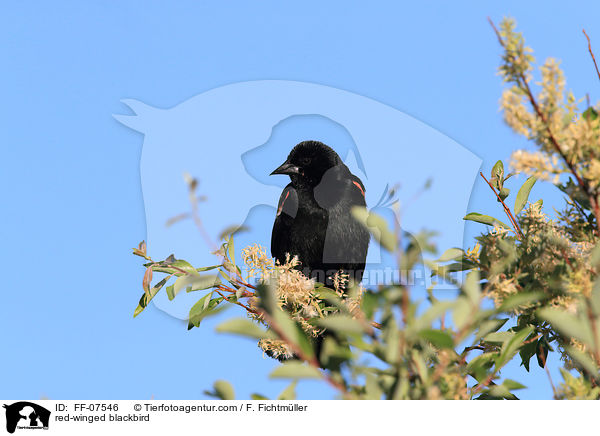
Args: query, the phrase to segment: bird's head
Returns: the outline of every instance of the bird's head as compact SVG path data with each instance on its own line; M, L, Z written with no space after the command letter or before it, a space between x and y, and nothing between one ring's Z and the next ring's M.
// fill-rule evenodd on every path
M294 185L307 185L314 187L318 185L326 172L331 169L342 163L341 159L337 153L330 147L318 141L314 141L310 140L301 142L294 147L288 156L285 162L272 172L271 175L280 174L289 175Z

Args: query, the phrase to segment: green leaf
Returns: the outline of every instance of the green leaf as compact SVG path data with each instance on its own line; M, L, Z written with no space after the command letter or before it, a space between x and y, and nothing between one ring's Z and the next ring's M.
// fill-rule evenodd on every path
M590 301L592 309L593 312L596 317L600 317L600 279L596 279L596 280L593 285L592 290Z
M565 346L565 351L583 368L591 375L595 377L596 379L600 379L599 368L589 356L580 350L571 346Z
M492 226L497 226L509 229L511 228L508 225L497 219L489 216L473 212L466 215L462 220L468 220Z
M517 173L512 172L514 173L510 173L504 177L504 182L510 178L511 177L515 175Z
M524 385L516 381L510 379L506 379L502 384L510 390L518 390L525 389L528 388Z
M214 265L212 266L202 267L196 268L197 273L198 272L202 272L215 269L220 267L223 265Z
M230 333L257 339L272 338L274 337L274 335L261 327L256 323L247 319L239 318L235 318L230 320L229 320L222 323L216 327L216 331L222 333Z
M223 297L218 297L212 300L212 291L204 296L193 305L189 312L188 319L188 330L194 327L199 327L202 320L208 316L214 315L226 308L222 306L216 310L217 306L223 301Z
M223 240L231 236L244 232L248 231L250 229L246 226L242 225L232 225L227 227L221 231L218 237L219 240Z
M500 199L504 201L509 195L510 193L510 189L506 188L502 188L499 192L498 195L500 198ZM499 201L498 198L497 201Z
M235 398L234 390L231 384L224 380L217 380L214 384L214 391L217 397L223 400L234 400Z
M418 350L413 349L412 357L416 367L418 373L420 378L423 383L427 384L429 380L429 369L422 354Z
M564 185L560 184L556 186L573 200L575 201L585 209L591 210L590 199L581 187L571 179L570 177Z
M488 375L488 370L493 366L493 362L497 357L499 353L492 352L488 352L475 357L467 365L467 369L468 373L472 375L479 383Z
M397 363L400 357L400 352L399 348L400 340L400 332L397 325L396 321L394 317L390 317L389 321L385 323L383 333L382 335L384 340L384 360L389 363L393 364Z
M189 273L178 278L173 285L168 287L166 289L169 300L173 300L178 293L183 289L186 289L186 292L190 292L199 290L203 290L217 286L222 283L221 282L217 275L212 274L208 275L202 275L197 273L194 268L193 273Z
M497 399L504 398L508 399L513 400L517 399L509 390L505 385L492 385L488 390L489 399ZM485 393L480 397L476 399L486 399L486 395Z
M498 160L494 165L491 171L491 182L495 184L496 189L501 190L503 186L504 178L504 168L502 160Z
M361 303L361 308L365 315L367 319L372 319L378 306L379 299L379 295L372 291L368 290L363 293Z
M439 348L443 348L454 349L454 342L451 336L445 331L429 329L430 330L423 330L419 332L419 336L429 341L435 346Z
M528 373L530 369L530 358L536 355L537 347L537 343L534 339L537 333L534 330L526 340L530 342L522 346L519 351L519 354L521 358L521 366L524 366Z
M451 273L461 271L470 270L476 267L477 265L471 261L465 258L463 258L461 262L455 262L445 265L431 265L432 272L432 276L437 275L444 278L448 278L448 274Z
M529 197L530 192L537 179L535 176L530 176L521 187L518 192L515 200L514 211L515 215L519 214L523 209L526 204Z
M396 247L396 236L389 229L386 220L373 212L369 212L365 207L355 206L352 209L352 213L355 219L365 226L381 246L388 251L391 252L395 251Z
M539 368L543 368L545 367L550 346L546 338L543 335L535 344L535 352L537 359Z
M496 361L496 368L499 369L507 363L517 352L527 337L533 332L534 328L532 326L528 326L515 333L513 337L503 344L499 358Z
M295 389L298 381L294 380L291 384L282 391L277 398L277 400L295 400L296 398L296 393Z
M234 240L233 235L232 233L229 237L228 244L228 256L231 262L235 265L235 255Z
M309 378L319 379L323 377L320 371L314 367L303 363L298 361L291 361L281 365L277 367L270 373L269 377L272 378L292 378L292 379Z
M600 266L600 243L598 243L591 252L590 261L591 264L595 267L596 267Z
M531 292L527 293L519 293L511 296L505 299L501 305L497 310L497 312L506 312L516 308L520 306L528 305L536 302L545 295L543 292Z
M269 400L269 398L261 394L256 393L252 393L251 395L251 399L256 400Z
M456 301L452 315L453 321L456 328L461 329L471 320L471 316L474 310L473 306L469 299L465 297L459 297Z
M590 348L594 348L593 338L591 329L587 322L585 322L577 317L563 310L551 308L542 308L535 313L541 318L547 321L565 337L572 337L578 339Z
M439 300L434 303L419 317L414 319L413 325L408 328L419 330L430 328L432 323L446 313L450 309L454 306L454 301L447 301Z
M451 260L455 260L462 257L464 254L464 250L463 250L459 248L449 248L443 253L437 261L440 262L446 262Z
M175 273L175 275L180 276L184 274L181 270L185 271L187 273L195 273L196 271L192 265L186 261L181 259L175 259L172 254L171 256L152 269L159 272L164 272ZM163 268L166 271L162 271Z
M256 292L259 298L261 307L270 315L272 328L277 331L281 338L300 348L305 358L309 359L315 356L312 342L308 338L306 333L298 324L290 318L289 314L280 309L277 303L278 299L275 293L274 281L273 278L269 285L261 284L256 287Z
M352 359L353 355L349 347L341 345L333 337L329 335L324 338L319 357L320 362L325 368L329 367L330 362L337 362L346 361ZM367 344L363 343L358 344L362 346Z
M493 319L482 321L480 325L477 333L475 339L477 341L484 337L492 332L495 332L501 328L508 320L508 317L503 319Z
M364 399L371 400L381 400L382 398L383 392L380 387L378 383L378 377L371 373L366 373L366 379L365 384L366 398Z
M462 290L474 305L478 305L481 297L480 286L480 276L478 270L475 270L468 273L464 282L462 286Z
M507 342L514 337L515 333L511 331L504 331L502 332L496 332L490 333L483 338L484 341L493 344L499 344L497 345L503 344Z
M160 290L167 282L170 277L166 277L160 281L150 289L150 291L148 295L144 292L141 297L138 305L134 311L134 318L142 312L146 308L149 303Z
M598 117L598 112L591 106L585 110L582 115L584 119L588 120L589 121L593 121L597 119Z
M324 328L335 331L353 334L357 333L361 334L365 330L362 324L357 320L347 315L340 315L334 314L324 318L320 318L316 320L317 325Z

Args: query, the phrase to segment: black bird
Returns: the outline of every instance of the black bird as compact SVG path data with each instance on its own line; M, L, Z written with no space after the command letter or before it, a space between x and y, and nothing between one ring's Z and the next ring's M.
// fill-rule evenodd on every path
M281 263L286 262L286 253L292 256L297 256L301 263L300 268L307 276L332 287L332 276L340 270L349 275L350 279L358 283L362 280L370 236L368 230L351 215L352 206L366 206L364 185L358 177L352 174L336 152L328 146L318 141L304 141L295 146L284 163L271 173L289 175L291 182L284 189L279 200L277 214L272 231L271 254Z

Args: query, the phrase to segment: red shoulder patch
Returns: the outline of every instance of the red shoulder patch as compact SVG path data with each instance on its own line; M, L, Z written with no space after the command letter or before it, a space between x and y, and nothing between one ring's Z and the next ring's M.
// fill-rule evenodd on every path
M287 190L285 197L284 197L279 206L277 211L277 215L278 217L281 213L283 209L285 201L286 201L289 196L290 192L290 190Z
M360 191L363 196L364 197L365 197L365 193L363 188L359 182L355 181L353 181L353 184L358 187Z

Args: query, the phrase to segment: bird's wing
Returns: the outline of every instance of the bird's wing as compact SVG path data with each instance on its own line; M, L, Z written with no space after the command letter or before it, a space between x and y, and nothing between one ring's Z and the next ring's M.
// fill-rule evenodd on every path
M290 216L290 217L295 218L298 208L298 196L296 191L290 183L284 189L280 197L278 204L277 213L277 217L283 213Z

